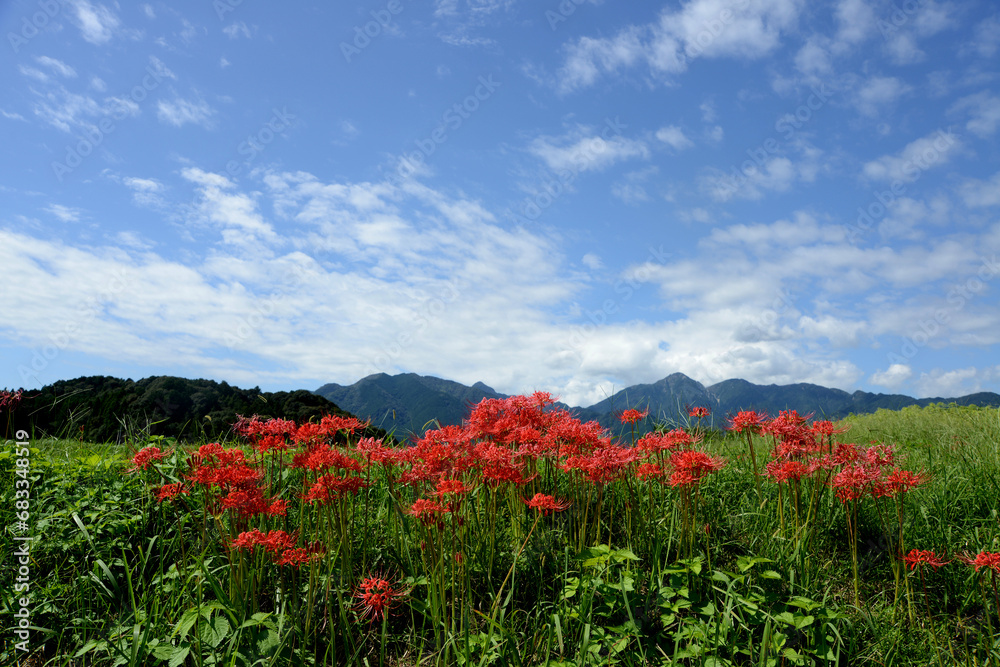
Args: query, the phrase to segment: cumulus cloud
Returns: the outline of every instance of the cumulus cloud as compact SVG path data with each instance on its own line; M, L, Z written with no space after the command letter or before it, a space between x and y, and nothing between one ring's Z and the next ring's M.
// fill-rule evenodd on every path
M782 34L794 27L803 3L799 0L763 0L759 2L734 4L723 0L690 0L676 10L665 8L656 22L624 28L611 37L583 37L565 46L565 59L558 75L560 92L567 93L593 85L602 76L615 74L641 64L657 77L668 78L684 72L695 58L730 58L757 59L774 51L779 45Z
M962 146L960 138L953 133L940 130L908 143L898 154L882 156L865 164L863 168L863 174L870 179L880 181L911 182L917 180L922 172L946 164Z

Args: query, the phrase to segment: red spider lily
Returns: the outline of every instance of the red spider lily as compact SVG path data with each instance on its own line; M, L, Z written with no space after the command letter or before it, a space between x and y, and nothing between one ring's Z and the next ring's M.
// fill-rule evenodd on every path
M651 433L644 436L636 443L636 448L641 451L649 455L654 455L679 448L686 448L692 446L697 440L684 430L678 428L666 433Z
M236 511L241 518L247 518L264 513L270 516L284 516L288 505L287 501L281 500L270 501L264 497L262 490L255 486L232 487L222 499L221 504L223 508Z
M636 409L625 409L619 416L621 423L625 423L632 424L644 420L648 415L648 409L645 411L640 411Z
M504 484L523 485L532 479L537 475L524 476L524 466L515 462L515 453L510 448L487 442L474 445L474 455L478 463L483 481L494 490Z
M903 558L905 564L910 566L911 570L915 569L918 565L925 564L932 566L936 569L951 562L943 559L937 556L934 551L913 549Z
M863 450L853 443L837 443L833 455L833 463L837 465L842 465L857 462L861 460L864 454Z
M768 418L765 413L753 411L741 411L729 420L728 430L742 433L748 431L754 433L761 433Z
M443 500L445 496L452 495L464 495L472 491L472 487L466 487L461 480L453 479L443 479L438 482L436 491L432 494Z
M571 503L567 501L557 501L553 496L540 493L536 493L530 500L525 501L528 507L539 511L544 515L554 512L560 512L565 510L569 507Z
M1000 552L990 552L983 550L973 558L964 553L957 558L970 566L974 567L977 572L982 568L986 568L990 569L996 574L1000 574Z
M850 429L850 425L846 425L838 429L832 421L822 420L813 423L810 429L814 434L827 437L846 432Z
M7 409L11 412L16 408L23 398L23 390L20 389L14 392L7 390L0 392L0 410Z
M354 449L365 458L367 465L378 464L385 466L397 465L399 451L390 447L385 447L382 440L372 437L360 439Z
M864 496L879 479L881 473L879 469L870 466L855 464L848 464L834 476L830 483L835 490L836 496L843 503L857 500Z
M326 445L311 446L307 451L294 455L292 466L314 471L319 470L325 470L333 468L358 472L362 470L361 463L338 449L332 448Z
M719 458L714 458L703 452L692 450L684 450L675 453L671 456L670 463L674 470L669 480L670 485L676 487L688 487L697 485L705 475L716 472L724 466L725 462Z
M791 481L797 482L811 474L815 469L814 465L804 463L797 460L790 460L776 459L765 466L766 473L771 479L777 483L787 483Z
M408 512L426 526L439 522L443 514L449 512L448 508L434 501L426 499L417 499Z
M895 460L895 453L894 449L891 445L881 444L872 444L864 453L863 457L867 464L871 466L880 468L893 465Z
M666 474L659 463L641 463L636 470L636 478L646 482L655 479L662 480Z
M926 476L922 474L896 468L883 480L878 484L876 489L873 489L873 495L880 497L893 497L906 492L926 482L927 480Z
M172 452L163 452L157 447L153 446L149 446L138 451L132 459L132 467L126 472L134 472L140 470L147 470L154 462L162 460Z
M276 565L283 566L299 567L307 562L321 558L325 550L318 541L304 547L290 548L284 550L281 554L274 557L274 561Z
M689 410L689 417L694 418L700 419L708 416L710 412L708 407L694 407Z
M274 418L263 420L255 415L250 418L240 417L233 427L235 432L248 438L252 446L258 451L262 453L273 450L278 451L285 450L291 447L292 443L291 439L297 428L294 421Z
M596 448L588 455L571 456L566 459L563 470L568 472L574 470L580 470L590 483L604 485L623 478L628 475L631 465L639 458L640 454L637 450L611 445Z
M328 434L332 436L341 431L345 431L348 435L359 429L363 429L369 425L368 421L363 422L353 417L343 417L331 415L327 415L322 418L320 424L321 428Z
M155 491L158 502L175 498L179 495L188 493L183 483L164 484Z
M325 505L347 494L356 494L363 488L369 487L369 483L360 477L354 476L323 475L319 477L303 498L305 502Z
M256 529L240 533L229 545L238 549L250 550L257 546L262 546L267 551L273 554L277 554L294 547L297 540L297 535L290 534L282 530L274 530L264 533Z
M371 576L360 581L354 596L358 601L357 605L362 618L377 619L384 619L398 598L404 596L404 591L395 587L393 583L379 576Z

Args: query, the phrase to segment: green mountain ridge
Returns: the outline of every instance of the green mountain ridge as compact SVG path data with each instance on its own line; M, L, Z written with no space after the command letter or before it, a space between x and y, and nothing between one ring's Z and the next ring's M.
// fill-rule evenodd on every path
M911 405L925 406L934 403L955 403L962 405L1000 406L1000 393L981 392L957 398L917 398L896 394L879 394L861 391L850 392L808 383L758 385L742 379L729 379L707 387L682 373L674 373L654 383L629 386L589 407L572 407L560 404L585 421L594 420L617 435L623 431L617 415L626 408L648 409L651 418L676 424L688 423L688 409L699 406L708 407L712 413L705 422L706 426L724 427L729 417L742 410L757 410L773 416L784 410L796 410L803 415L811 414L814 418L836 420L851 414L871 413L879 409L895 410ZM459 424L468 416L469 408L483 398L506 397L479 381L471 387L452 381L410 373L391 376L381 373L363 378L352 385L327 384L316 391L361 417L372 419L373 423L402 435L422 432L424 426L436 419L441 425Z

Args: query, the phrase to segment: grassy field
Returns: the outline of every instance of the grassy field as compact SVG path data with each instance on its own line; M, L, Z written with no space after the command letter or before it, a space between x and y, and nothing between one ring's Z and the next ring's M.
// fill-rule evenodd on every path
M2 604L5 623L0 664L9 665L524 665L1000 665L1000 522L1000 410L937 406L853 417L834 425L786 419L766 433L732 432L712 417L633 443L626 423L621 448L530 397L476 409L467 428L433 432L416 446L397 450L351 436L351 424L244 423L241 437L215 447L139 437L121 445L32 439L26 452L12 440L0 454L4 567ZM29 535L30 558L15 555Z

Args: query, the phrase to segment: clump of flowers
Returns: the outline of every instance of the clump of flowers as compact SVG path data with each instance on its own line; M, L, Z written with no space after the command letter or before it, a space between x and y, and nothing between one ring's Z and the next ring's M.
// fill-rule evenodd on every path
M397 600L405 594L403 590L390 581L381 576L370 576L361 580L356 589L354 597L357 603L357 608L360 616L371 621L378 619L386 619L390 610Z

